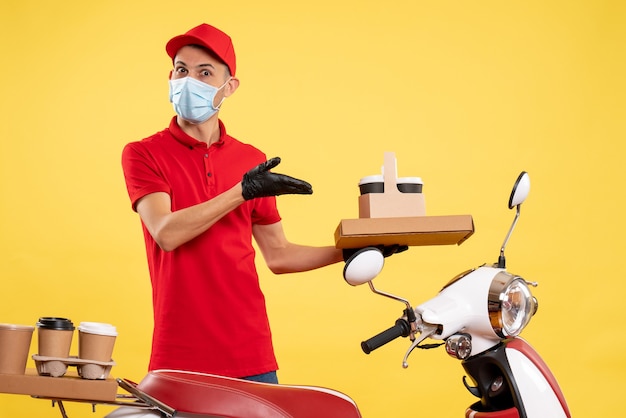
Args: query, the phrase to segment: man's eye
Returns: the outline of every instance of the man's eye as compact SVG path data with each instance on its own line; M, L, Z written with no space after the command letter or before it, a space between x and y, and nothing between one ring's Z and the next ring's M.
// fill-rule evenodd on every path
M210 76L212 74L209 71L205 70L204 72L203 70L201 74L206 77Z
M180 74L186 73L187 70L184 68L178 68L177 67L176 72Z

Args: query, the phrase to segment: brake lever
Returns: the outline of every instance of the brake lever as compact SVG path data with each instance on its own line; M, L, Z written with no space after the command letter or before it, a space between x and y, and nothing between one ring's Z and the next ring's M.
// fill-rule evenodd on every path
M438 327L436 325L420 323L421 332L419 337L414 339L411 345L407 351L403 359L402 367L406 369L409 365L408 362L408 358L412 351L423 341L428 338L432 335L437 331Z

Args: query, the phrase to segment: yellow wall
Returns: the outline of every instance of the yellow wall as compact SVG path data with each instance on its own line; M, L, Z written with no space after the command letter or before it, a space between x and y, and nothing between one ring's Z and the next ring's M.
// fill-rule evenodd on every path
M52 2L25 0L0 4L1 79L0 122L0 322L34 324L40 316L66 316L75 321L101 321L116 324L120 334L115 351L114 375L140 380L147 367L151 330L150 290L139 222L129 205L120 166L122 145L165 128L173 111L167 100L167 76L171 65L163 49L166 40L205 20L232 34L237 52L240 89L225 105L221 115L231 134L284 159L279 171L309 180L314 186L314 196L286 196L278 199L287 233L292 242L330 245L339 219L357 217L358 178L379 172L385 150L397 152L399 176L422 176L429 215L472 213L477 233L461 247L416 248L389 260L377 286L409 298L416 304L434 295L449 278L467 268L494 261L513 213L505 209L510 188L520 170L530 171L533 188L508 251L509 269L538 282L539 313L523 335L542 353L559 380L575 416L614 416L621 406L625 361L623 240L626 230L623 219L625 106L624 5L620 0L478 1L370 0L171 2L113 0ZM407 341L398 341L368 356L361 353L358 342L393 323L403 306L342 282L340 265L305 274L275 277L258 260L269 306L283 383L329 386L349 394L359 403L364 417L393 417L402 414L456 418L473 399L461 385L462 368L440 350L413 353L408 371L400 367ZM58 417L49 403L24 396L0 395L0 417ZM73 416L90 409L84 405L69 405Z

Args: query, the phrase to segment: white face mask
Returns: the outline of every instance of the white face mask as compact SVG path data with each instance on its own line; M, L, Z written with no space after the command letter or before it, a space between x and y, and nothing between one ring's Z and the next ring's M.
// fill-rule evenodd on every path
M198 124L206 121L218 111L224 99L215 108L213 104L216 93L227 84L230 78L223 85L218 88L197 80L188 76L183 78L169 80L169 97L170 101L173 105L175 112L182 118L194 124Z

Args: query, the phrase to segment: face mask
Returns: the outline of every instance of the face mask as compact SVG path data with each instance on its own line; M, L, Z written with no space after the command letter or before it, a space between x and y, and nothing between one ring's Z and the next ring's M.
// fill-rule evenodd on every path
M218 111L222 102L219 103L217 107L213 106L214 99L218 91L224 87L230 79L218 88L197 80L188 76L180 79L171 79L169 82L170 87L169 94L170 101L173 105L175 111L180 117L194 124L198 124L206 121Z

